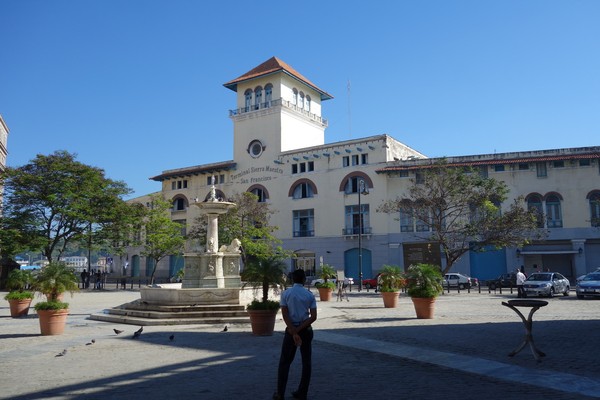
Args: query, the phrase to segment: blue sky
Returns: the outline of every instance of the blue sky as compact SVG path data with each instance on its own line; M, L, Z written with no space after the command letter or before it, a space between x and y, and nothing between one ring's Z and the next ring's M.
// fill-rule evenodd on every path
M160 183L147 179L165 170L232 159L232 125L227 110L235 108L235 93L221 86L273 56L279 57L335 98L324 103L323 116L329 120L326 143L386 133L431 157L591 146L600 145L600 0L413 1L247 1L117 0L55 1L4 0L0 2L0 111L10 129L8 166L24 165L38 154L48 154L60 149L78 154L78 161L105 169L108 178L125 181L139 195L160 190Z

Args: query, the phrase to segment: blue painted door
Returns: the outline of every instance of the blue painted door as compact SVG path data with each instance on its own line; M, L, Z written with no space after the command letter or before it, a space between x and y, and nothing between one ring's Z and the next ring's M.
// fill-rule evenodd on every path
M481 281L498 277L498 276L507 272L506 257L506 253L505 249L496 250L493 248L489 248L484 251L478 252L470 251L471 276L477 278Z
M352 277L355 283L358 283L359 275L359 253L358 248L353 248L345 251L344 256L344 272L346 277ZM362 265L363 279L372 278L372 272L371 251L367 249L363 248L362 251Z
M140 258L138 255L134 255L132 258L131 265L131 276L134 277L139 277L140 275Z
M179 270L184 268L184 260L183 256L177 255L179 256L175 256L171 255L169 259L169 278L171 278L175 276L175 275Z
M154 266L154 260L148 257L146 259L146 267L145 276L149 277L153 274L152 273Z

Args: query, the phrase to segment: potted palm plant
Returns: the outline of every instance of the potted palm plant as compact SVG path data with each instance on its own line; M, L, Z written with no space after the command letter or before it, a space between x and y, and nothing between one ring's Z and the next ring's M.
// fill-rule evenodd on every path
M332 299L332 295L335 288L335 284L327 280L336 277L336 272L334 268L327 264L323 264L320 271L319 276L324 282L319 282L315 285L319 292L320 300L323 301L329 301Z
M268 300L269 289L274 287L277 291L280 286L284 285L286 277L285 272L287 267L281 255L275 255L270 257L260 258L250 261L242 273L242 280L245 281L245 285L249 284L256 288L261 288L262 292L262 296L261 300L255 299L247 306L247 311L250 317L251 325L253 334L259 336L269 336L273 334L276 316L280 306L279 301Z
M34 306L39 318L41 335L57 335L63 333L68 313L68 303L60 301L61 295L68 290L72 294L78 290L78 280L72 269L68 268L65 264L57 262L53 262L42 269L35 279L34 286L37 290L46 295L48 301L39 302Z
M442 275L438 266L429 264L416 264L409 267L406 274L407 282L407 292L413 302L418 319L433 319L435 299L443 292L442 279Z
M7 287L9 292L4 298L9 302L11 317L16 318L26 316L28 315L29 309L34 295L33 291L26 290L30 288L33 278L31 272L32 271L16 269L10 272L7 279Z
M405 280L402 272L399 267L390 265L384 265L381 271L381 274L379 278L380 282L380 292L381 292L385 308L393 308L397 307L400 290L405 286Z

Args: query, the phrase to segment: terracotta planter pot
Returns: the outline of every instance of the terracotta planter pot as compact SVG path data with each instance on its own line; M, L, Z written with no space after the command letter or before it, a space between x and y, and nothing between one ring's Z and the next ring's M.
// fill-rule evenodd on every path
M434 310L435 298L419 298L413 297L412 300L415 308L416 314L418 319L432 319L434 315Z
M333 289L327 288L318 288L320 299L322 301L331 301L333 292Z
M273 335L275 322L277 313L277 310L247 310L250 317L252 331L253 335L262 336L269 336Z
M384 306L386 308L396 308L398 304L398 302L400 291L395 291L397 292L381 292L383 300Z
M39 319L41 334L44 335L58 335L63 334L66 323L67 316L69 311L67 308L62 310L37 310L37 312Z
M11 317L15 318L27 316L29 311L30 305L33 299L25 299L23 300L8 300L10 308Z

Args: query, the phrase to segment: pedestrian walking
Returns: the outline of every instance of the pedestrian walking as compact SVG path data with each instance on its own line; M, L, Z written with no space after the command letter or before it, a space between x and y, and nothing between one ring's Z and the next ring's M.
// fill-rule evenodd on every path
M86 283L88 275L87 271L86 269L82 269L84 270L80 273L81 281L81 285L82 289L85 289L86 287Z
M522 298L526 297L523 286L526 279L526 277L524 273L519 269L517 269L516 274L516 281L518 298Z
M311 378L312 360L312 343L313 335L312 324L317 318L317 308L315 296L308 290L304 288L306 278L304 270L298 269L292 273L293 286L282 293L280 302L283 319L286 325L278 369L277 390L273 396L274 400L283 399L287 384L290 366L294 359L297 347L300 347L302 362L302 370L300 383L298 389L291 394L294 399L306 399Z

